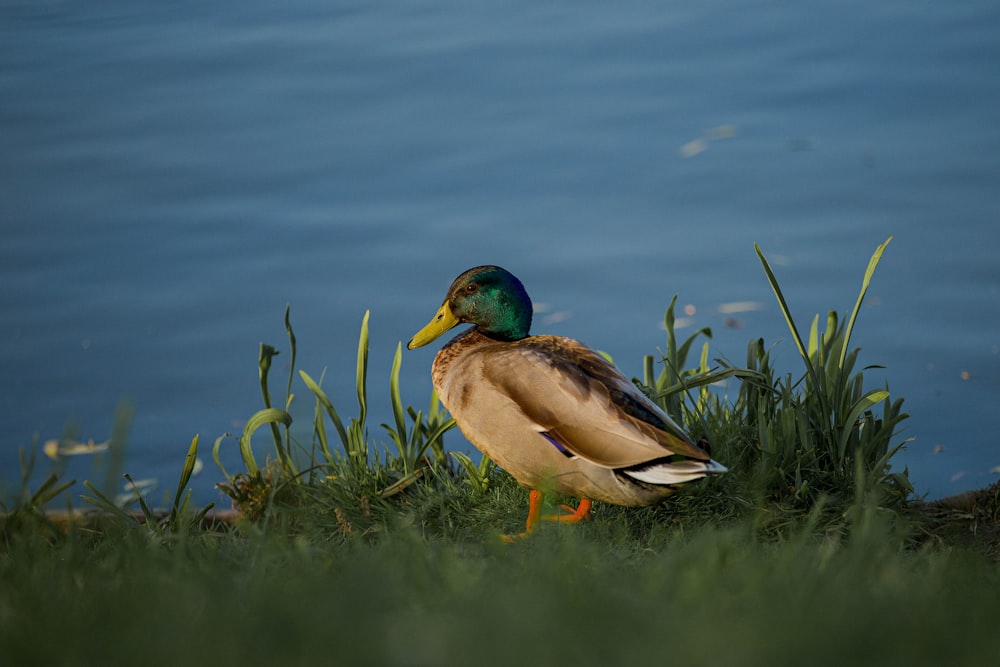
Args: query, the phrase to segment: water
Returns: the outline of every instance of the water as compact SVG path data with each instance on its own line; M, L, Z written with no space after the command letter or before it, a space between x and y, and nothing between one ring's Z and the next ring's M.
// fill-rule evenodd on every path
M661 316L672 294L697 308L693 325L714 327L713 352L739 361L750 337L777 341L780 361L795 369L795 352L752 248L757 240L768 255L804 327L813 313L851 308L868 258L877 243L894 234L855 332L864 364L885 364L883 376L911 413L905 434L916 438L896 464L908 466L918 491L935 498L997 480L996 403L1000 388L1000 274L995 256L1000 198L1000 11L994 3L822 2L572 3L355 2L298 1L286 3L0 3L0 395L8 415L0 448L0 479L17 480L17 448L71 433L106 440L118 401L127 396L135 407L126 468L138 477L158 477L166 494L195 432L206 446L260 408L255 355L262 340L283 348L273 385L279 395L288 361L281 314L289 303L300 347L298 366L316 377L327 367L326 386L337 405L351 413L356 335L365 309L372 309L372 424L390 420L386 385L393 349L429 319L455 274L478 263L501 263L521 277L535 300L549 306L534 331L571 335L612 354L627 374L639 374L641 357L662 345ZM423 406L433 348L405 354L404 397ZM718 305L744 299L766 304L728 327ZM220 475L209 460L195 487L207 499ZM299 414L308 419L308 391L298 385ZM236 462L232 441L223 456Z

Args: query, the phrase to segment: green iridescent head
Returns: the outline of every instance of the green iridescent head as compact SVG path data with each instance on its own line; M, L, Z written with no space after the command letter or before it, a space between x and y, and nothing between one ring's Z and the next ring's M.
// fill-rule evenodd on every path
M472 268L461 274L452 284L445 300L433 319L410 340L407 348L412 349L429 343L456 325L463 323L474 323L481 332L491 337L506 341L518 340L529 336L532 314L532 303L521 282L513 275L501 267L489 265Z

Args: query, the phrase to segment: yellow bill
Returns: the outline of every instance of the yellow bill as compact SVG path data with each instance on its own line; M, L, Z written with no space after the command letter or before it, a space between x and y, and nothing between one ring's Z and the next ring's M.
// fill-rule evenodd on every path
M413 336L407 345L408 349L415 349L431 342L458 324L459 320L453 314L447 301L440 308L432 320L424 327Z

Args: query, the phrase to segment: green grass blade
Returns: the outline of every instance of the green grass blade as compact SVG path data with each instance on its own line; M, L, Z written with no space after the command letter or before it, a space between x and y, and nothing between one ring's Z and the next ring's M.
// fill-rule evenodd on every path
M134 517L120 508L110 499L106 496L94 485L90 482L85 480L82 484L97 497L82 495L80 497L83 501L126 521L133 523L136 521Z
M819 317L817 313L814 317L811 324L809 336L808 350L807 350L810 357L818 354L820 348L819 344L818 325Z
M265 424L275 424L279 423L289 427L292 422L292 418L290 414L282 409L274 408L267 408L259 411L252 415L245 426L243 435L247 437L253 433L256 429Z
M411 407L411 417L414 423L413 427L407 440L408 446L408 451L415 461L421 456L427 445L426 439L422 437L423 434L422 429L426 429L423 423L423 411L416 411L414 414ZM423 444L421 448L421 441Z
M457 460L466 472L467 480L473 488L480 492L484 492L488 490L489 482L489 463L490 459L485 455L483 455L479 465L476 465L468 455L462 452L449 452L450 456Z
M399 456L405 459L407 450L407 444L405 441L401 441L398 433L394 428L387 424L381 422L380 426L389 436L392 441L395 445Z
M193 472L197 459L199 435L195 435L187 453L175 496L172 509L172 516L176 518L183 493L189 482Z
M800 336L778 282L771 268L758 244L754 242L754 247L764 270L769 283L779 303L780 308L792 334L794 340L801 355L806 362L807 366L811 367L811 363L806 349Z
M356 382L359 407L359 413L358 422L362 427L365 423L367 411L366 384L369 344L369 333L368 324L370 315L370 311L366 310L362 323L358 348Z
M655 387L654 360L653 355L644 355L643 360L643 385L651 389Z
M396 428L397 440L401 447L405 447L407 441L405 413L399 389L399 379L402 357L402 349L401 342L398 342L391 369L390 380L390 392L391 404ZM404 454L401 450L400 454Z
M265 407L270 408L272 405L271 396L269 391L268 382L269 371L272 363L272 358L280 353L277 349L270 345L262 342L260 346L258 365L259 365L259 382Z
M294 370L296 362L297 350L296 338L291 325L290 318L290 303L286 307L284 318L284 326L288 337L290 348L290 362L288 380L286 394L286 404L285 409L288 410L293 397L292 390L292 385L294 374Z
M816 393L824 414L829 414L828 399L820 382L817 370L804 345L781 289L777 280L759 245L755 242L754 247L764 270L769 283L779 303L780 308L806 367L807 373L813 382Z
M674 381L682 369L676 367L677 351L677 347L675 329L675 317L674 310L678 296L675 294L672 298L664 317L664 323L668 334L667 345L667 350L665 358L666 362L665 367L668 372L671 382Z
M41 508L51 500L75 484L75 480L57 485L59 478L58 474L52 473L31 496L28 507Z
M885 390L880 389L870 391L865 394L854 404L845 421L842 428L838 445L838 458L842 459L845 453L848 440L862 414L884 400L889 397L889 392Z
M329 447L329 441L323 415L323 407L321 402L317 397L315 406L313 424L315 437L318 439L321 451L327 463L332 463L334 459L333 455Z
M399 493L404 490L409 486L422 477L427 468L420 468L406 474L396 482L378 492L379 498L387 498Z
M257 412L247 421L240 439L240 449L244 464L249 474L256 474L259 470L254 457L251 446L251 439L253 434L257 429L265 424L273 426L278 423L290 426L292 422L292 417L288 412L275 408L267 408Z
M832 348L833 342L837 337L839 333L839 317L837 312L832 310L828 312L826 328L823 334L822 341L822 346L828 350ZM843 365L839 364L839 368L843 369ZM826 363L827 360L824 358L822 363Z
M209 511L215 507L215 501L209 503L196 513L192 518L188 524L192 528L201 526Z
M261 342L259 358L259 372L260 384L265 408L271 409L272 405L271 396L269 391L268 382L269 371L272 364L272 358L280 353L278 350L272 346ZM271 423L270 428L274 442L279 454L279 458L285 463L285 459L280 432L276 424Z
M176 531L179 527L178 517L182 516L186 512L189 505L192 494L192 489L188 488L183 494L183 498L181 502L177 504L176 511L172 509L168 518L168 524L172 530Z
M453 418L448 418L427 434L427 443L430 444L438 440L449 430L455 427L456 423Z
M224 433L215 440L212 452L213 460L222 473L230 483L233 479L233 476L229 474L221 462L221 458L219 453L221 448L221 445L224 439L233 435L230 433Z
M323 406L329 416L337 431L345 451L348 447L348 434L340 417L326 393L322 389L305 371L300 370L298 373L309 389Z
M730 367L723 368L725 369L687 377L682 381L665 388L656 393L656 397L663 398L670 396L677 393L706 386L735 376L743 378L748 377L756 377L760 375L754 372Z
M689 356L691 347L696 341L699 336L704 336L710 340L712 337L712 332L710 327L704 327L690 335L677 350L675 364L678 370L678 372L687 365L687 357Z
M886 241L879 245L874 252L870 260L866 270L858 297L847 324L844 332L843 341L839 364L842 367L849 348L849 341L859 312L863 301L871 282L876 268L885 250L893 237L889 236Z
M135 496L138 501L141 510L145 518L147 527L154 530L157 528L157 522L153 512L146 502L142 494L140 489L136 484L130 475L127 473L123 476L129 483Z

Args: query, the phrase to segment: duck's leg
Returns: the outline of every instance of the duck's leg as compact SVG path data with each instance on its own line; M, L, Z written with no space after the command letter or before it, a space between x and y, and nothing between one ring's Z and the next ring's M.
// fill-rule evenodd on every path
M566 505L561 506L568 514L546 515L541 515L543 496L541 491L532 488L529 493L529 510L524 532L516 535L503 535L502 539L509 544L517 539L528 537L534 531L540 520L555 521L561 523L576 523L582 520L589 520L590 516L591 501L585 498L581 499L579 504L576 508Z
M543 500L543 496L542 492L536 489L531 489L529 493L529 511L526 523L525 533L521 535L525 536L533 532L541 518L541 509Z
M576 523L582 520L589 520L590 516L591 500L582 497L576 509L568 505L561 505L561 509L568 513L564 514L548 515L541 515L542 493L537 490L531 490L529 494L529 514L526 526L526 533L532 533L539 520L552 521L562 523Z
M501 535L503 542L512 543L517 539L524 538L531 534L541 519L542 492L532 488L529 493L529 510L526 524L525 531L516 535Z
M546 520L556 521L562 523L575 523L584 520L589 520L590 516L591 500L585 498L581 498L578 506L574 508L568 505L561 505L561 508L569 514L551 515L542 518Z

